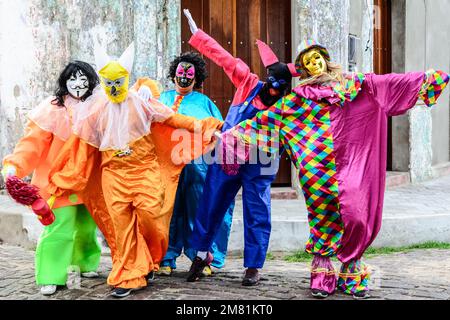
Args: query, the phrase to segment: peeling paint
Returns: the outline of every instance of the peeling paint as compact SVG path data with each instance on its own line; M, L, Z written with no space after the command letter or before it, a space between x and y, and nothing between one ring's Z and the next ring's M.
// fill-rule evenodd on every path
M294 6L296 9L292 16L294 25L298 34L298 40L310 39L311 38L317 40L329 49L332 59L346 67L347 63L347 52L348 46L347 41L349 26L349 0L295 0Z

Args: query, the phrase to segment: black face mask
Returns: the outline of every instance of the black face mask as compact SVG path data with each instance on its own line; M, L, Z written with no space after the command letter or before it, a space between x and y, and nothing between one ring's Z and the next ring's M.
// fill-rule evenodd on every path
M268 75L266 79L266 82L260 92L259 95L264 105L271 106L284 96L291 85L292 79L292 75L287 65L283 63L278 62L267 67L267 71ZM276 89L280 93L274 97L270 93L270 89Z
M278 100L284 96L284 94L282 93L278 94L280 95L272 96L269 91L270 89L270 85L267 83L265 83L261 89L259 93L259 96L262 102L265 106L271 106L275 104Z

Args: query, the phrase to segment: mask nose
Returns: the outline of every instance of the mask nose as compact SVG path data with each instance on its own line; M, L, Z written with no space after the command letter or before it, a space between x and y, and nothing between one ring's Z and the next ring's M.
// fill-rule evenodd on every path
M111 89L111 95L114 95L117 91L116 87L114 85Z

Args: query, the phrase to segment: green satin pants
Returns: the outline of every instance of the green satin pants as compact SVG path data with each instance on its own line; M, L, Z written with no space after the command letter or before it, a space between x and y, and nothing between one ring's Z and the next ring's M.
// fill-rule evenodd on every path
M97 241L96 231L97 227L89 212L84 205L77 205L53 209L56 219L51 225L45 227L38 242L35 257L35 271L36 283L39 285L66 285L68 271L73 266L77 266L81 273L97 270L100 261L101 249Z

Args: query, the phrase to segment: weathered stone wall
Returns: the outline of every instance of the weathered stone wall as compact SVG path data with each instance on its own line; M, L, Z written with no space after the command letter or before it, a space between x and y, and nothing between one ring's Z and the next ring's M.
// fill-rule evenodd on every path
M165 71L171 58L180 51L180 0L4 0L0 0L0 40L2 44L0 48L0 158L11 151L18 138L22 135L27 112L44 98L53 92L59 72L70 59L77 59L94 63L92 48L92 37L97 36L104 40L111 56L119 56L131 42L135 40L136 56L132 79L141 76L150 76L165 83Z
M331 55L333 60L346 66L347 47L347 38L349 31L349 0L293 0L292 5L293 11L292 15L293 35L293 42L294 58L297 54L297 47L300 42L305 39L315 39L327 47Z
M301 41L307 39L315 39L325 46L329 50L332 60L344 66L345 71L348 67L348 37L349 33L356 35L359 39L356 56L357 56L357 71L368 72L373 71L373 33L372 29L373 17L373 9L372 2L367 0L292 0L292 56L296 57L298 53L297 48ZM294 166L292 169L292 185L300 192L297 172Z

